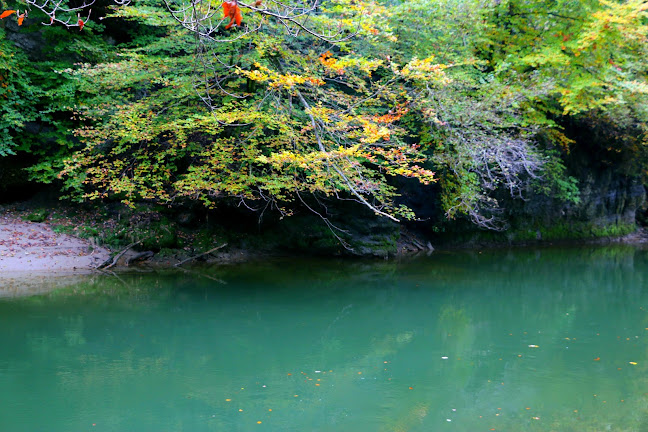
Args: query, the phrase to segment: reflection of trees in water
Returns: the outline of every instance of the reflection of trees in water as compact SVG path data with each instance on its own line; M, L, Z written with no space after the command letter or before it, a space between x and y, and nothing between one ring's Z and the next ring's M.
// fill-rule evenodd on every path
M187 422L186 412L215 416L203 419L209 430L234 430L245 422L274 421L291 430L290 422L361 428L365 413L372 412L375 429L432 430L452 406L473 419L502 406L498 427L509 430L599 430L609 422L615 430L641 430L646 406L647 346L643 340L648 314L639 307L647 303L643 288L646 253L625 248L439 254L424 260L370 264L335 261L281 261L255 266L234 266L206 273L227 283L187 274L119 274L120 278L94 277L74 288L0 304L0 315L13 322L0 335L0 343L13 349L2 354L2 364L34 370L32 387L54 397L62 392L76 396L81 411L96 409L98 390L109 422L116 429L124 429L129 419L119 412L127 404L142 415L165 406L164 420L173 425ZM66 411L65 402L53 402L56 409ZM640 339L627 341L637 330ZM533 413L540 413L541 421L532 420Z

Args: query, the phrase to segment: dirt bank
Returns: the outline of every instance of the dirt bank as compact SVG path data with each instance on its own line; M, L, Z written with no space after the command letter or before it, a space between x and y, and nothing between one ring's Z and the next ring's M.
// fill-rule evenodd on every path
M22 220L8 212L4 211L0 215L0 278L7 278L17 273L36 272L42 273L61 272L90 271L109 257L110 253L107 249L94 245L85 240L54 232L50 227L43 223L35 223Z

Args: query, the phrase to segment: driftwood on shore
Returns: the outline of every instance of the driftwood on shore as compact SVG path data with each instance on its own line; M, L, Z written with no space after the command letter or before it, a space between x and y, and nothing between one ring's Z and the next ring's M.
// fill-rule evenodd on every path
M226 246L227 246L227 243L225 243L219 246L218 246L200 254L193 256L179 262L173 266L178 267L188 262L201 257L205 255L209 254Z
M120 251L112 258L108 259L95 268L98 269L108 269L116 265L116 264L123 255L133 247L142 242L145 239L140 239L130 244Z

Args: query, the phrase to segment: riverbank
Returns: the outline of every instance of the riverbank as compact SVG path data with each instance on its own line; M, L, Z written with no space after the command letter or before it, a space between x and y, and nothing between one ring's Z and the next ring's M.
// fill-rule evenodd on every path
M368 232L375 234L374 238L355 236L364 242L358 242L364 249L346 250L343 244L335 239L324 242L314 236L333 236L321 223L296 219L290 241L281 230L266 230L262 232L235 232L216 221L191 221L191 227L152 209L130 213L121 208L117 211L68 205L46 205L28 202L14 205L0 207L0 277L6 282L14 273L23 277L28 273L43 274L92 272L101 266L115 268L144 264L148 266L167 268L201 262L216 263L236 263L280 255L359 256L384 258L422 253L430 254L436 249L481 249L517 246L524 247L557 244L603 244L612 242L634 244L648 243L648 230L642 228L623 236L608 236L588 239L531 241L521 243L501 241L470 241L443 244L400 226L382 232L369 226Z
M235 263L263 257L272 253L260 246L247 248L239 243L229 245L212 232L203 228L182 230L172 221L161 221L154 215L139 213L123 218L121 214L107 215L98 209L92 209L62 204L58 206L32 202L0 206L0 278L4 286L14 277L53 275L67 275L93 272L101 268L113 269L127 267L142 263L155 267L168 268L178 265L204 261L223 263Z

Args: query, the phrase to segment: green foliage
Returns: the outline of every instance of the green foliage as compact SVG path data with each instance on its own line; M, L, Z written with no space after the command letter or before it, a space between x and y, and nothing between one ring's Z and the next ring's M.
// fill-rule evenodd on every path
M535 1L508 0L499 2L486 13L489 27L477 53L488 61L491 68L509 74L519 74L549 88L548 96L557 100L563 115L571 114L630 103L645 97L648 87L645 74L648 51L646 40L648 33L648 8L644 0L616 1L585 0ZM544 106L544 110L551 111L550 106ZM551 99L544 99L545 104Z
M566 174L566 169L557 152L548 152L547 159L543 165L542 174L542 178L535 179L534 184L536 191L550 197L566 202L570 202L576 204L580 203L580 192L578 186L578 180L575 178Z
M20 28L21 36L43 41L42 49L22 52L0 31L0 157L17 152L36 159L28 174L41 182L62 181L68 197L77 200L119 200L134 207L140 202L172 204L193 199L211 208L228 199L258 210L272 208L287 216L308 200L353 199L385 217L415 219L412 210L397 202L396 176L415 178L425 185L439 180L441 195L436 197L449 219L467 217L482 228L505 229L502 205L532 189L566 202L579 202L578 182L566 170L564 160L575 138L563 134L565 124L573 120L613 129L609 153L621 152L636 162L630 171L634 176L647 172L644 147L647 134L648 8L645 1L554 0L412 0L395 4L374 0L326 2L307 22L314 32L337 28L357 34L334 44L302 33L288 36L283 26L245 8L246 25L260 28L252 33L219 29L219 41L202 39L186 31L158 4L148 0L109 9L105 19L89 22L82 33L58 26ZM327 213L324 205L314 210Z
M76 79L61 70L79 61L105 61L111 58L110 47L97 32L104 28L100 25L93 23L86 28L82 34L73 33L58 26L25 26L16 34L10 34L10 27L0 28L0 97L6 101L0 105L2 116L0 122L0 157L15 153L26 154L39 161L29 170L32 179L47 183L55 180L62 167L62 159L67 156L77 143L70 137L70 129L76 126L74 109L79 103ZM45 19L35 10L33 17L35 21ZM18 41L18 46L9 39ZM33 47L26 51L25 47Z
M6 40L6 32L0 26L0 157L14 154L20 140L20 135L27 123L37 118L37 113L34 105L36 100L34 87L23 65L28 62L25 54L15 49L12 43Z

